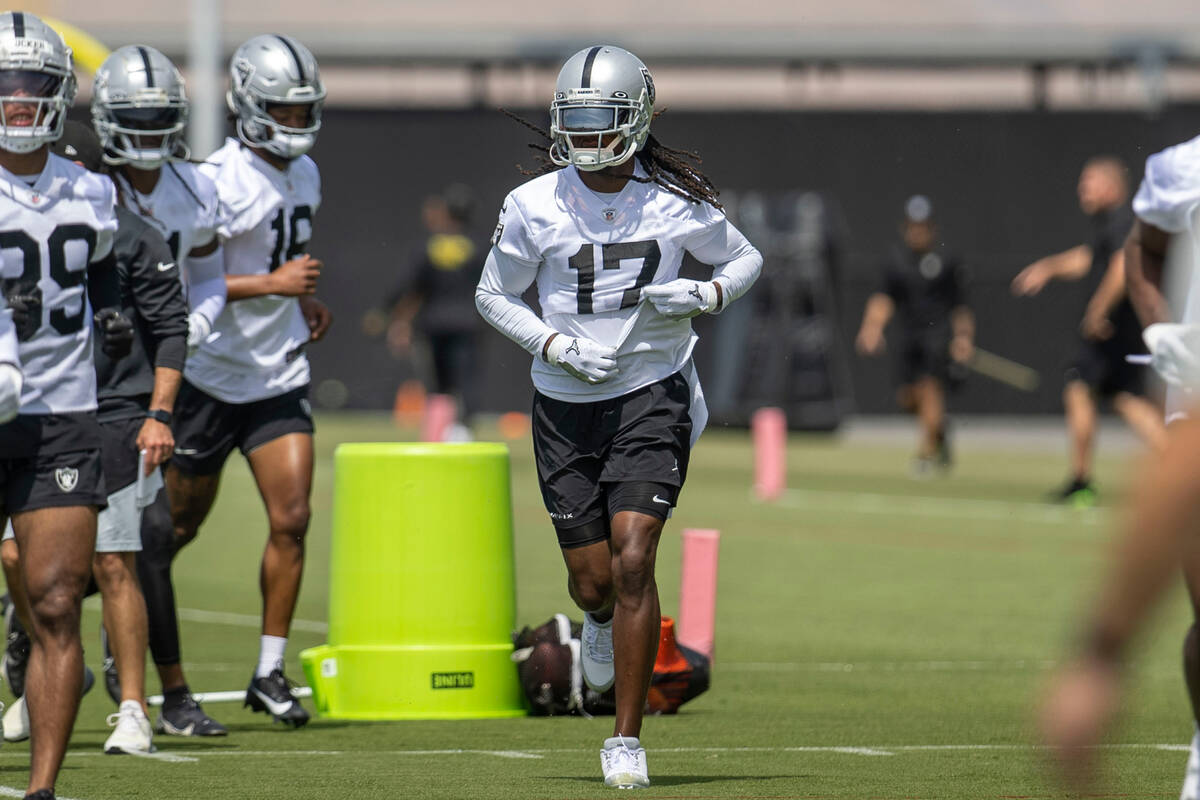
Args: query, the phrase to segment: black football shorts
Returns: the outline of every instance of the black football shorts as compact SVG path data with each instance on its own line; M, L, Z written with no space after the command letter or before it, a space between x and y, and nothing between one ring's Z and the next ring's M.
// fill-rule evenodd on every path
M94 412L52 415L20 415L0 428L0 500L6 515L52 507L93 506L104 509L107 495L101 464L99 427Z
M572 541L569 531L612 516L621 510L633 510L666 519L677 500L686 476L693 433L692 402L693 388L681 372L617 398L586 403L564 402L535 392L532 429L534 450L542 498L563 546L578 546L592 542Z
M175 405L173 431L176 442L171 464L189 474L208 475L220 472L226 459L235 446L247 455L257 448L283 436L294 433L312 434L314 430L307 385L278 396L245 403L229 403L215 398L192 385L185 379L182 383Z

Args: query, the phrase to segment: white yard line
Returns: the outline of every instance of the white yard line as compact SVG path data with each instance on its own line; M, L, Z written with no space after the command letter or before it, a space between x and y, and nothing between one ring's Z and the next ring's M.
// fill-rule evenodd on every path
M827 673L872 672L950 672L1015 671L1044 671L1055 667L1057 662L1049 660L953 660L898 662L737 662L721 661L718 667L720 671L741 672L804 672Z
M187 608L178 608L177 613L180 620L195 622L257 628L261 627L262 621L260 616L255 615ZM328 633L328 626L327 622L299 619L294 619L291 626L292 630L319 633Z
M172 763L199 762L211 757L326 757L341 758L357 756L422 757L445 756L482 756L513 759L540 759L552 754L589 753L593 750L588 747L569 748L530 748L519 750L449 749L399 750L219 750L188 749L188 755L159 759ZM919 752L993 751L1038 752L1045 750L1045 746L1030 744L931 744L927 745L862 745L728 746L653 748L654 753L687 754L691 753L728 754L747 753L827 753L871 757L884 757ZM1150 750L1166 752L1189 752L1189 745L1184 743L1118 743L1101 745L1097 749L1114 750ZM110 757L96 749L68 751L68 758ZM27 759L29 753L18 751L0 751L0 760ZM24 797L23 793L11 794L15 790L0 786L0 796Z
M1013 521L1068 525L1101 525L1109 519L1102 510L1093 509L1080 510L1041 503L1001 501L980 499L901 495L831 490L787 489L773 504L797 509L826 511L847 514L934 517L990 521Z
M261 616L256 615L188 608L177 608L178 618L183 621L251 628L261 628ZM324 634L328 632L328 622L302 619L293 619L292 630ZM84 607L89 610L99 611L101 607L100 598L97 594L84 600Z

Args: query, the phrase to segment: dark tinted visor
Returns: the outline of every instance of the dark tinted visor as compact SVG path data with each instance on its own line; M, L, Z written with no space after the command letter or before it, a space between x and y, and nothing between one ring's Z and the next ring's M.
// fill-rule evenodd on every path
M304 128L313 125L313 103L275 103L269 102L264 105L267 113L280 124L295 128ZM299 124L295 124L297 117L293 116L293 109L303 109L303 117Z
M34 97L46 98L54 96L58 91L63 80L56 76L34 71L10 70L12 71L0 71L0 96L14 97L19 94Z
M615 109L609 108L579 107L581 108L566 108L561 110L561 127L566 130L577 131L596 131L607 130L615 128L614 120L616 119Z
M177 107L144 107L142 108L122 108L113 112L120 125L127 128L147 130L167 129L175 125L180 121L182 110Z

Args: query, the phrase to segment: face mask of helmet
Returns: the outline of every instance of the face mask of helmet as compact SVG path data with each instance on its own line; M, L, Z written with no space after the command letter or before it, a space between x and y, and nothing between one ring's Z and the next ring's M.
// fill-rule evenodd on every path
M65 105L63 97L63 78L35 71L17 70L0 71L0 125L4 132L4 149L18 153L31 152L51 138L56 138L55 132L59 130Z
M594 100L585 105L556 101L552 106L551 134L555 137L550 159L561 166L572 164L583 171L593 171L624 163L637 151L648 132L648 125L638 125L641 121L636 102L627 100Z
M237 124L240 138L247 143L265 150L286 160L292 160L307 153L314 145L321 123L320 119L322 103L318 102L303 104L262 103L249 121L239 117ZM308 110L300 126L292 126L281 122L271 115L271 110L293 108L301 104Z
M101 131L108 162L116 164L126 163L137 169L154 170L173 158L187 158L187 150L182 137L186 121L187 106L177 101L169 101L167 105L137 107L111 108L108 119L97 121L97 128Z

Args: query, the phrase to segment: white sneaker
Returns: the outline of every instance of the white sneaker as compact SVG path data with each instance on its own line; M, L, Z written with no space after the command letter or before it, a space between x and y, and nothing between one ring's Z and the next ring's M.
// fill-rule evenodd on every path
M106 741L104 747L104 752L108 754L131 754L135 755L152 753L155 749L152 743L152 732L151 723L137 700L126 700L120 704L118 712L107 716L107 724L116 728Z
M1192 739L1189 751L1189 755L1180 800L1200 800L1200 728L1198 728Z
M28 711L24 696L20 696L14 701L3 715L3 737L6 742L19 742L28 739L30 735L30 725Z
M650 785L647 769L646 754L637 737L624 737L618 736L606 739L601 754L601 762L606 786L624 789L644 788Z
M614 682L612 626L613 622L611 618L607 622L602 624L595 621L590 613L585 612L581 636L581 661L583 677L588 686L598 692L604 692L612 686Z

